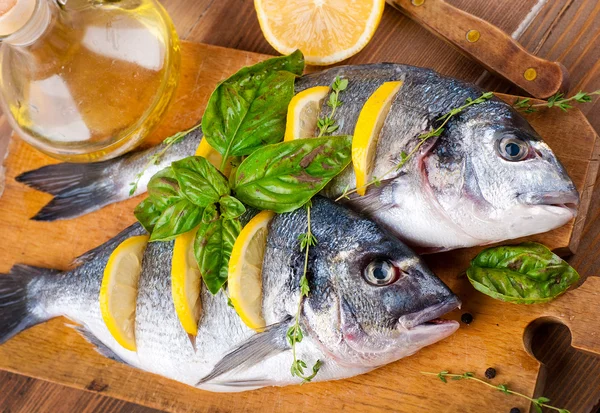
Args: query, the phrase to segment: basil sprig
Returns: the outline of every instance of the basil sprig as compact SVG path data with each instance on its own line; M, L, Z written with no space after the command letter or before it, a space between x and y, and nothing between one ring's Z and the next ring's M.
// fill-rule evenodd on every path
M278 142L283 138L288 105L294 94L294 79L304 71L304 59L300 50L289 55L270 59L242 69L218 85L209 99L202 121L202 131L209 144L223 156L221 168L223 171L229 157L248 155L263 145Z
M543 245L538 243L529 242L513 246L505 246L489 248L483 251L473 259L467 273L469 280L477 290L499 300L521 304L531 304L548 302L567 291L569 287L579 280L579 275L571 266Z

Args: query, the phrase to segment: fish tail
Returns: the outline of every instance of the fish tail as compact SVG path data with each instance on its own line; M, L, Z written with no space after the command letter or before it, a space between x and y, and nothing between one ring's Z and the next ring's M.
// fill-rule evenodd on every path
M10 273L6 274L0 274L0 344L5 342L20 332L41 322L45 321L49 318L44 315L43 311L39 311L34 296L30 291L32 283L41 278L57 272L58 271L48 269L18 264L12 267Z
M39 221L50 221L73 218L93 211L115 201L119 193L119 187L120 183L110 178L110 173L118 164L122 160L116 159L94 163L63 163L50 165L34 170L23 173L16 177L17 181L41 191L49 193L55 196L52 200L41 209L32 219Z

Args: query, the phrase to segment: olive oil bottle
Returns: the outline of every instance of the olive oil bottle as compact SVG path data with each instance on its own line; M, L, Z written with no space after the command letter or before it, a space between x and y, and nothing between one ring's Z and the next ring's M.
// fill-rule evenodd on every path
M160 120L173 96L178 81L180 60L178 38L170 18L157 0L17 0L15 7L30 8L30 16L20 23L11 22L11 10L0 17L0 103L13 128L22 139L50 156L73 162L83 162L109 159L130 150L142 141Z

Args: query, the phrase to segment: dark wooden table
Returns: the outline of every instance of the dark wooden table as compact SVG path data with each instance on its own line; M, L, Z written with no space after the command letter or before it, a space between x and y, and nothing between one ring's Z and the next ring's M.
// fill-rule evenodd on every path
M491 22L515 37L529 50L542 57L562 62L571 74L571 91L583 90L590 91L600 89L600 3L596 0L448 0L453 4ZM372 42L348 63L390 61L434 68L442 73L476 83L489 90L519 94L518 90L506 82L487 73L482 67L466 58L387 5L381 24ZM600 357L576 351L570 347L570 334L566 326L546 325L539 329L534 340L534 353L545 365L546 378L542 393L553 400L553 404L570 409L572 413L600 412ZM252 0L162 0L171 15L182 39L265 53L276 53L263 38L254 11ZM0 372L0 411L4 413L63 412L151 412L155 410L110 398L6 372ZM600 186L596 184L579 252L569 260L583 277L600 275ZM596 130L600 132L600 105L598 101L581 107ZM397 27L403 27L403 39L398 36ZM482 412L492 412L494 408L482 406ZM600 311L599 303L589 311ZM573 130L573 140L577 140L577 131ZM203 406L198 406L198 411L204 411Z

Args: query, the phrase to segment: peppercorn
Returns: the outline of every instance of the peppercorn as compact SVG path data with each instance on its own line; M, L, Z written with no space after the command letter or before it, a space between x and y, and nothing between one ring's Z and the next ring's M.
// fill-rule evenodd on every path
M462 322L468 325L468 324L472 323L473 319L473 315L469 313L464 313L463 315L462 313L461 320Z
M519 408L513 407L515 408L511 408L510 413L521 413L521 410Z
M487 379L491 379L495 378L496 374L496 370L494 368L490 367L488 368L487 368L485 372L485 376Z

